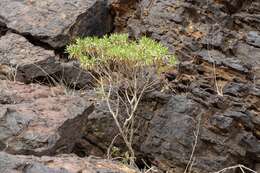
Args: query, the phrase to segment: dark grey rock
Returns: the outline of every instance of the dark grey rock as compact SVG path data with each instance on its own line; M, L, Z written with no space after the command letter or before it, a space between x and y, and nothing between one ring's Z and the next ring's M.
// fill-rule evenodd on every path
M258 48L248 45L249 44L238 43L235 48L235 50L234 52L237 58L241 60L242 62L250 64L254 67L258 67L260 64L260 58L259 60L260 52L260 48Z
M188 160L189 152L190 152L188 148L192 148L193 139L192 135L195 128L195 121L193 117L196 110L196 104L190 100L182 96L176 96L171 98L167 104L161 109L159 113L153 116L155 117L151 120L147 138L141 147L142 152L144 152L149 155L150 155L160 162L163 160L167 163L171 161L177 165L183 164Z
M0 38L0 64L10 67L10 68L6 75L11 78L15 78L16 80L26 82L31 81L35 78L42 76L47 76L56 73L61 70L60 64L55 58L54 51L44 49L40 47L32 45L30 42L23 37L19 35L11 33L9 33L4 36Z
M78 36L99 35L99 36L107 33L111 31L111 22L112 22L108 7L107 0L56 0L36 1L38 0L28 1L4 0L0 2L0 23L5 24L7 28L14 30L23 35L27 35L31 36L36 40L46 43L55 48L65 46L69 41Z
M245 63L247 63L251 65L252 69L254 72L254 81L256 84L260 84L260 52L260 48L255 47L247 44L246 44L241 43L237 44L234 50L236 57Z
M135 37L139 37L143 35L147 35L161 42L170 48L170 50L177 54L177 58L182 61L191 60L197 53L200 57L202 53L203 60L211 63L215 61L217 65L224 66L242 73L253 73L255 82L258 84L260 80L259 59L259 47L257 47L259 34L259 11L260 3L257 1L247 1L235 0L229 1L225 0L216 2L213 0L189 1L176 1L172 0L158 1L143 0L139 6L139 12L137 9L137 15L128 21L128 25L131 35ZM213 56L208 58L207 53Z
M195 153L193 172L211 172L219 170L225 167L243 163L254 169L258 163L258 145L260 137L259 131L260 99L259 91L260 71L260 50L258 45L260 26L259 14L260 2L256 0L251 1L231 0L223 0L219 1L211 0L182 0L178 1L172 0L155 1L143 0L139 4L136 14L127 21L130 35L135 38L146 35L161 42L174 52L181 63L179 67L176 79L169 82L170 93L174 95L170 100L159 104L146 120L148 125L143 125L141 130L143 134L138 135L144 138L139 152L149 156L152 163L167 171L178 172L185 167L189 158L194 137L193 132L196 128L196 124L199 115L202 115L201 129ZM251 139L244 139L248 135Z
M13 33L9 33L4 36L0 38L0 76L3 75L2 79L12 79L26 83L47 81L47 84L62 84L66 86L71 88L76 89L90 88L93 84L94 81L89 72L86 71L81 68L78 62L74 61L65 62L61 62L52 50L47 50L41 47L32 45L27 39L22 36Z
M230 131L233 123L233 119L231 118L220 115L215 115L211 117L210 121L213 126L215 126L221 130L225 131L226 132Z
M82 68L81 68L80 64L76 61L68 61L70 62L62 63L61 64L61 70L58 75L59 75L58 80L60 80L66 85L64 86L68 86L73 89L88 89L93 87L96 82L90 73Z
M181 61L192 60L188 63L183 62L181 70L169 84L171 94L164 95L159 92L152 94L142 101L138 110L137 119L137 130L133 145L138 156L146 156L151 163L167 171L176 169L182 172L188 162L194 142L194 133L197 129L198 122L201 116L200 130L198 141L194 155L196 159L193 164L193 172L210 172L219 170L225 167L243 163L248 164L252 169L259 164L259 141L260 137L259 104L260 97L259 82L259 54L260 50L258 46L259 14L260 3L256 1L224 0L217 3L213 0L179 1L172 0L156 1L144 0L139 3L138 14L127 22L132 36L137 38L144 34L160 41L178 54ZM6 141L0 139L0 148L10 152L22 152L21 148L26 148L26 153L49 154L60 152L79 152L84 151L86 155L93 154L104 155L109 145L118 132L113 120L104 102L99 102L96 95L91 96L91 91L86 91L86 96L81 103L81 98L72 98L58 94L54 97L47 95L52 91L45 91L36 87L43 96L38 96L30 86L22 90L15 84L8 84L6 89L1 89L0 103L2 107L0 114L3 129L0 134L0 138L9 139L7 148ZM78 7L74 8L68 4L73 10L69 11L69 20L61 20L64 8L58 9L56 2L61 2L62 7L66 1L44 2L32 1L32 12L26 11L31 5L24 2L9 0L0 3L12 2L0 13L4 18L0 20L9 27L21 34L32 35L34 39L47 43L54 47L64 46L69 40L77 35L91 35L83 25L90 24L92 19L100 22L100 18L83 17L98 9L97 5L105 1L93 2L86 10L84 2L78 0ZM82 144L77 146L65 145L65 149L51 146L58 143L55 134L61 134L55 128L63 127L69 130L65 133L71 135L71 131L79 131L81 125L70 123L74 126L59 124L53 116L56 109L64 109L58 117L67 115L72 111L68 108L75 103L75 109L73 114L82 115L88 101L97 101L94 112L85 118L80 116L80 122L84 122L84 130L80 131L80 136L68 139L65 135L61 135L66 142L70 144ZM58 69L47 73L52 74L60 74L67 83L82 87L89 81L88 73L82 73L75 62L60 63ZM32 124L43 129L47 123L49 129L54 135L48 138L44 134L38 135L36 129L34 132L36 139L29 135L25 136ZM53 21L52 14L46 16L50 18L50 23L46 23L45 18L41 18L38 14L45 14L49 2L54 8L54 15L61 14ZM212 66L215 62L216 68L216 81L223 85L223 95L217 93L214 72ZM46 168L40 164L36 164L27 168L32 170L59 171ZM25 9L24 14L20 15L14 14L15 19L8 15L11 6L16 8L19 13ZM99 34L109 31L105 21L97 30ZM115 140L115 146L125 146L121 139ZM4 65L2 74L7 74L9 66ZM31 16L36 16L30 20L37 24L32 26L28 21ZM37 111L48 117L38 118ZM24 140L29 142L30 146L23 144ZM26 98L32 93L32 97L38 99ZM92 30L97 25L91 24ZM55 30L59 21L61 25ZM11 90L18 91L13 95ZM12 20L6 21L6 16ZM13 127L5 130L5 126L9 127ZM20 134L25 128L25 133ZM47 32L42 28L48 28ZM63 97L68 98L64 102ZM120 115L124 115L123 109ZM104 9L102 4L99 8ZM65 27L70 29L61 30ZM40 19L39 23L34 21ZM41 4L42 9L38 10ZM83 28L79 30L73 28ZM45 75L41 74L33 77ZM53 109L50 105L55 105ZM253 77L249 78L252 73Z
M105 101L101 101L97 99L98 95L94 94L93 96L90 95L90 91L88 91L84 97L85 99L94 101L96 103L94 111L88 117L88 121L85 128L84 134L81 140L78 140L76 145L74 149L74 152L83 156L93 155L102 157L106 157L107 153L107 150L113 140L119 133L118 129L110 112ZM119 152L123 152L126 151L125 144L119 135L118 137L114 142L114 146L118 147L121 151ZM124 114L124 111L120 112L120 120ZM112 102L111 104L112 109L115 109Z
M251 118L249 114L249 112L237 111L233 110L235 111L231 110L227 110L224 114L224 116L230 117L233 118L238 121L242 122L244 126L246 126L248 128L253 129L253 126Z
M147 35L161 42L174 52L181 63L176 79L170 82L170 90L177 95L155 109L155 113L150 116L146 135L143 143L140 150L149 156L154 163L167 170L173 170L177 168L185 168L194 139L193 132L196 128L197 116L202 115L201 129L195 156L193 172L211 172L219 170L225 167L241 163L247 164L253 169L258 162L258 155L259 131L259 117L260 113L259 96L260 67L259 63L260 51L258 41L260 27L259 12L260 5L259 1L224 0L218 1L213 0L177 1L172 0L156 1L144 0L139 3L138 13L127 22L131 36L137 38L143 35ZM247 140L248 145L240 145L242 136L247 132L251 135L253 140ZM187 135L192 139L186 140ZM181 108L185 110L180 113Z
M247 152L250 157L254 158L255 161L258 162L260 161L260 146L259 139L258 139L251 133L245 133L241 139L240 144L241 145L246 148Z
M223 89L223 93L227 95L230 95L240 97L244 95L248 94L248 93L250 90L248 85L242 83L238 83L233 82L229 83L226 85L225 86Z
M206 61L211 63L211 64L215 63L215 65L219 66L228 67L234 70L236 70L242 73L248 73L250 70L250 68L246 66L246 63L241 60L236 58L237 57L227 57L222 53L218 51L214 50L202 50L197 53L198 57Z
M249 32L248 32L247 36L246 40L247 38L247 43L249 43L249 44L260 48L260 33L256 31L251 31Z
M258 10L260 7L259 1L255 0L257 1L246 2L248 1L244 1L243 0L244 4L240 10L237 13L233 14L234 19L236 24L240 26L243 30L244 28L250 31L259 31L260 29L259 11Z

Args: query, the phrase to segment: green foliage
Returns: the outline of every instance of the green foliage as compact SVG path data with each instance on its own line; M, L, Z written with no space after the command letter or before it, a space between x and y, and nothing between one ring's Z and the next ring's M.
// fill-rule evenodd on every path
M139 41L130 41L127 34L113 34L109 36L104 36L103 38L93 37L80 38L76 40L75 44L72 44L67 47L67 52L69 53L70 57L79 59L81 63L85 68L90 69L95 69L99 66L107 66L112 64L121 65L129 65L133 67L142 66L150 66L154 65L159 66L166 64L172 65L175 64L175 58L173 55L169 55L168 49L160 43L146 37L142 37Z
M170 68L175 64L175 57L169 54L168 49L160 43L146 37L142 37L139 41L135 41L129 40L127 34L112 34L112 35L102 37L104 38L92 37L80 38L76 40L74 44L69 45L66 49L71 58L79 59L82 66L94 72L92 76L96 79L97 85L96 89L99 89L103 99L105 99L110 112L126 145L128 150L124 155L124 162L134 163L135 159L135 154L132 145L135 129L135 113L142 96L146 93L151 91L158 86L160 87L160 79L157 74ZM126 118L123 123L118 119L121 107L126 110L125 114ZM112 147L112 154L116 154L117 150ZM110 105L114 102L113 106Z

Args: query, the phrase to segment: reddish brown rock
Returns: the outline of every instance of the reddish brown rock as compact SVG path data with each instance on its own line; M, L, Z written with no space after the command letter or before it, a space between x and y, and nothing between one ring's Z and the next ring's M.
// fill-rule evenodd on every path
M80 138L85 130L89 114L93 111L94 108L92 104L79 96L65 95L64 90L37 85L25 85L21 83L17 83L6 81L0 81L0 129L0 149L10 153L21 154L50 155L57 153L67 153L71 152L75 142Z
M133 169L131 169L126 166L119 163L114 162L107 160L99 159L90 157L88 158L80 158L74 155L61 155L54 157L43 156L43 157L28 156L20 155L13 155L7 154L3 152L0 152L0 172L3 173L80 173L78 172L85 173L133 173L138 172Z

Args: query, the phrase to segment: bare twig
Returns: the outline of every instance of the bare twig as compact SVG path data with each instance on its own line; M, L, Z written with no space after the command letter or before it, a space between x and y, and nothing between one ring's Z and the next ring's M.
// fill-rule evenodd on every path
M187 165L186 166L184 173L191 172L194 161L195 161L194 156L194 155L198 141L198 138L200 131L201 115L199 115L197 127L196 133L195 131L194 134L195 138L192 150L190 157L190 158Z
M110 159L111 157L111 156L110 152L113 146L115 141L120 134L117 134L113 139L109 146L107 150L107 158Z
M101 88L103 95L104 99L113 118L119 131L119 133L127 147L129 152L130 164L134 165L135 159L135 154L132 146L134 137L135 130L136 112L139 104L145 92L155 85L158 82L151 80L150 76L144 76L148 74L143 72L144 68L132 69L128 67L117 67L121 74L114 71L109 68L104 69L103 67L100 71L100 74L98 74L99 78L95 78ZM123 115L119 117L121 106L123 106L125 111L124 113L125 119ZM108 157L110 157L110 151L113 146L115 138L114 138L108 150ZM122 118L123 122L119 119Z
M239 168L240 169L242 173L245 173L245 169L246 170L253 173L257 173L257 172L243 165L239 164L238 165L232 166L225 168L222 169L216 172L211 172L214 173L223 173L227 171L227 170L231 170Z

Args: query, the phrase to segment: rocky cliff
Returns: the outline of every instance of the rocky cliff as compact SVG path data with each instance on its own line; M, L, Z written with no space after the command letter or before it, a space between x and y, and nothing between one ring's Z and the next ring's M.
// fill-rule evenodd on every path
M100 101L92 88L93 79L88 72L80 68L78 62L69 60L63 48L77 37L98 35L99 36L114 32L128 32L132 39L137 39L144 34L165 44L176 56L179 62L175 70L164 74L169 81L168 88L163 92L156 91L146 96L139 107L134 146L140 168L144 166L143 159L149 166L156 166L159 170L179 173L184 171L192 156L192 172L213 172L232 165L241 164L260 172L260 2L256 0L98 0L47 0L43 1L31 0L1 0L0 5L0 148L0 172L19 172L23 173L54 172L70 173L79 172L134 172L135 170L114 162L88 157L92 155L104 157L111 142L118 133L117 129L104 103ZM113 144L124 152L124 143L119 137Z

